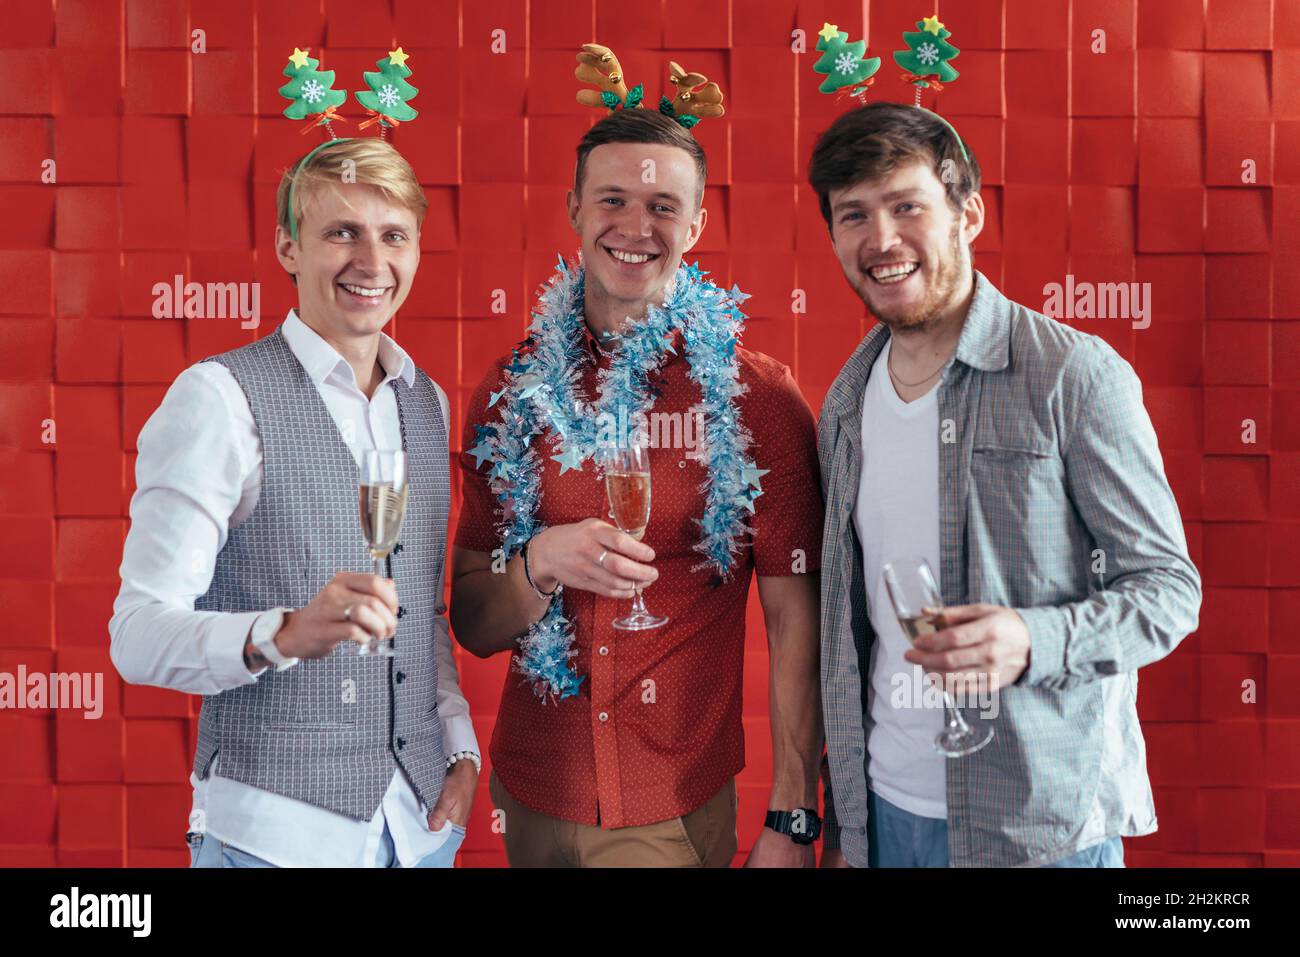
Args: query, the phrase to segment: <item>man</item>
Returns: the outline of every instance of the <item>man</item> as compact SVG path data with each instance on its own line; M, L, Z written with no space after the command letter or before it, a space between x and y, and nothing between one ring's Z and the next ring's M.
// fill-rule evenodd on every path
M819 424L819 451L827 510L822 576L822 688L837 829L844 857L852 866L1122 866L1122 837L1152 833L1156 821L1135 705L1137 669L1166 656L1196 625L1201 591L1135 374L1108 345L1006 299L972 264L971 245L985 223L978 164L944 120L922 109L879 102L844 114L820 137L808 173L846 279L879 322L852 355L827 396ZM985 710L996 735L983 750L948 760L931 745L943 725L943 707L894 699L894 692L917 665L959 693L998 694ZM943 627L908 646L881 581L881 564L912 555L925 558L937 575L945 604Z
M415 277L426 201L410 166L390 145L374 137L324 143L285 173L278 191L277 257L297 287L298 305L274 333L250 345L208 359L182 372L141 432L132 520L121 569L122 585L110 626L113 661L126 680L204 694L194 766L190 846L195 866L450 866L463 836L477 778L478 748L454 667L441 597L449 494L446 396L381 329L402 305ZM385 579L372 575L358 516L359 461L371 449L404 449L409 471L409 509ZM359 643L394 637L395 658L353 656Z
M647 323L682 319L673 305L699 286L698 274L680 264L704 229L705 155L696 140L673 120L652 110L619 109L593 126L578 145L574 187L567 195L569 222L581 241L583 274L562 273L545 296L525 347L490 370L471 401L462 457L464 507L453 552L452 624L458 640L479 657L513 650L561 609L572 625L574 657L541 679L524 651L505 684L492 744L491 795L504 814L504 839L511 866L729 866L737 848L735 776L744 765L741 701L746 599L754 571L768 632L773 773L769 820L747 860L750 865L811 866L817 829L816 786L822 742L817 684L816 551L821 525L812 416L787 368L720 335L702 335L699 315L675 330L668 344L643 342ZM690 421L705 400L708 448L678 442L650 449L653 508L642 542L606 522L608 505L598 471L571 453L573 434L594 426L592 412L618 385L641 345L653 356L641 393L651 416ZM741 427L753 436L747 453L766 474L749 471L753 491L734 540L720 548L734 557L728 576L701 566L701 521L711 494L741 461L720 447L744 448ZM648 631L618 631L610 623L625 614L637 586L648 586L646 604L669 623ZM532 459L499 452L514 413L536 421L537 435L522 435ZM534 501L536 520L517 554L499 535L502 520L513 528ZM575 357L552 371L547 388L519 388L520 368L536 380L538 364L555 355ZM735 407L707 396L731 368L740 381ZM570 417L571 405L554 400L571 378L586 411ZM519 477L512 489L496 492L497 471ZM562 289L576 298L556 305ZM569 330L557 344L552 328Z

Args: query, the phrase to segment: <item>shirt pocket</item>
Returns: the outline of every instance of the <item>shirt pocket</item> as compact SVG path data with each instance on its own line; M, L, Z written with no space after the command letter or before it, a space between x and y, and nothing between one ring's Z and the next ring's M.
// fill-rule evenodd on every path
M1019 607L1037 605L1069 574L1061 566L1071 559L1071 507L1065 492L1063 464L1054 448L993 443L976 445L972 450L967 520L972 570L969 599Z

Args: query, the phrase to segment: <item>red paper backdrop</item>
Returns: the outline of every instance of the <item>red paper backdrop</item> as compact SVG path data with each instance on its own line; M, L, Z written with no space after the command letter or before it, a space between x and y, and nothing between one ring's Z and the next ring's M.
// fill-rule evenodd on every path
M107 631L133 483L135 436L175 375L190 363L249 340L236 321L150 319L151 285L180 273L192 281L261 281L265 335L294 300L271 251L274 185L281 169L316 139L280 117L280 72L293 46L309 47L350 91L381 52L400 42L410 54L421 117L396 133L430 195L422 273L393 333L450 394L456 421L486 365L519 335L531 292L574 241L560 212L577 138L595 116L574 105L573 51L594 37L616 49L628 75L658 97L670 56L722 83L729 115L698 128L710 159L709 224L699 248L702 265L753 294L747 344L789 363L813 408L870 323L839 275L814 198L800 176L813 141L838 109L817 91L810 55L791 53L791 29L814 33L829 19L885 59L871 97L910 100L889 54L930 6L924 2L572 0L265 0L6 0L0 46L0 414L0 670L104 671L108 703L102 720L52 713L0 712L0 865L181 865L197 697L120 683L109 661ZM1168 659L1142 671L1140 699L1161 831L1127 845L1130 865L1300 864L1300 329L1300 273L1293 225L1300 213L1300 3L1289 0L964 0L941 5L962 74L936 101L981 158L989 218L977 265L1011 296L1041 308L1045 282L1151 281L1155 318L1143 331L1120 319L1077 323L1111 342L1137 368L1206 591L1200 629ZM751 602L745 709L749 765L741 776L741 856L760 827L770 774L764 630ZM461 656L463 685L486 749L507 662ZM461 864L503 864L484 775ZM492 316L489 295L506 289L510 316ZM808 314L791 316L792 289L807 290ZM57 159L57 186L39 181L45 159ZM207 53L189 51L194 28L206 31ZM1242 419L1257 422L1257 442L1242 444ZM1257 183L1241 183L1242 160L1256 162ZM42 443L43 419L57 422L57 443ZM1241 702L1244 680L1257 682L1258 702ZM490 50L494 29L505 30L506 54ZM1091 52L1095 29L1105 30L1107 53Z

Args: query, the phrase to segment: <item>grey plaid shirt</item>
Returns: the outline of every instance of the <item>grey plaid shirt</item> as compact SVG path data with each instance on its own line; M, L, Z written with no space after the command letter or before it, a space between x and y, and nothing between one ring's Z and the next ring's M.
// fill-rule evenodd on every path
M1137 669L1168 655L1197 624L1200 587L1135 373L1109 345L1010 301L977 271L971 307L939 390L940 576L945 604L986 602L1016 609L1028 626L1031 641L1030 666L1014 685L1001 690L993 742L975 754L945 762L951 866L1038 865L1056 860L1116 835L1138 836L1157 829L1136 707ZM850 865L867 866L867 740L872 722L865 703L872 640L860 548L853 520L862 460L861 410L865 385L890 331L882 324L873 329L850 358L826 397L819 423L818 442L826 511L821 579L821 679L832 798L828 800L827 847L839 842Z

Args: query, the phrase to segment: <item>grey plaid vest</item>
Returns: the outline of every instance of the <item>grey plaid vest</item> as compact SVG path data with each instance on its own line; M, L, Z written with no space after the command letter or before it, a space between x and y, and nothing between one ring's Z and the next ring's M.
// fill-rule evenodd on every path
M218 752L221 776L362 820L372 819L399 765L425 805L435 805L445 775L433 619L445 610L437 586L442 580L450 496L447 432L435 386L417 369L413 387L392 379L408 466L410 494L400 540L388 565L400 602L395 658L348 656L340 645L324 658L303 661L282 672L267 670L256 682L203 698L194 766L197 776L206 777ZM306 605L338 571L372 572L372 564L362 538L359 513L359 469L316 387L278 330L260 341L208 359L228 367L247 397L261 439L264 471L259 501L250 516L232 532L217 558L212 584L195 609L233 613Z

